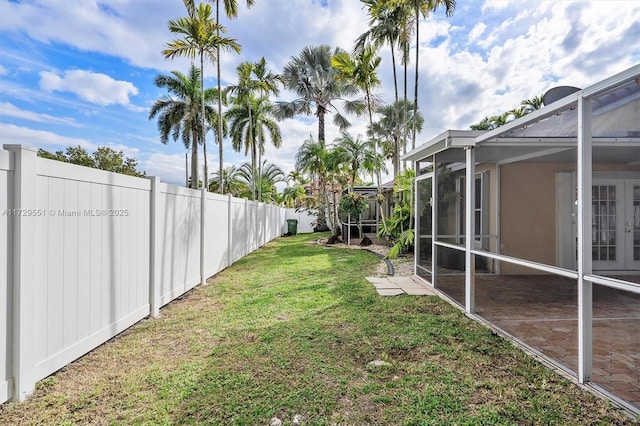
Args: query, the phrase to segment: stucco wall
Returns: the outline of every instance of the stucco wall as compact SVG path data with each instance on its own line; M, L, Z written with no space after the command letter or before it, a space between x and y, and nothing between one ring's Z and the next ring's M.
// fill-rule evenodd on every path
M500 210L501 253L510 256L551 265L557 265L556 254L556 211L556 172L577 170L575 163L547 163L521 162L502 165L500 171ZM501 274L539 274L540 272L502 262L501 267ZM593 171L637 171L639 167L628 167L622 164L594 164Z
M574 164L541 163L526 162L503 165L500 172L501 188L500 198L501 202L501 253L505 255L552 265L556 264L556 203L555 199L556 189L556 171L576 169ZM502 262L501 274L512 274L531 273L531 270Z

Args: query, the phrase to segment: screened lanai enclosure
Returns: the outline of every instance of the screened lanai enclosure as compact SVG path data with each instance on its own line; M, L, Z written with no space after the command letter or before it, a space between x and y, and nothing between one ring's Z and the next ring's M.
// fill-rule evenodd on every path
M416 173L416 274L470 314L483 319L575 377L636 412L640 410L640 65L550 103L538 110L489 132L447 131L402 157L414 162Z

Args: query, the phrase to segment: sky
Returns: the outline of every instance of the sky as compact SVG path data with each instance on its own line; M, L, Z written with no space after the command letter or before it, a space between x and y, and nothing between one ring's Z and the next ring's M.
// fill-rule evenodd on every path
M139 169L168 183L185 185L185 149L181 141L161 144L155 120L148 120L149 110L154 101L167 93L153 85L156 75L188 71L189 59L165 60L161 52L174 37L167 28L168 20L187 15L182 0L0 0L0 144L22 144L53 151L79 145L91 152L100 146L109 146L139 160ZM484 117L507 111L555 86L568 85L583 88L640 63L640 1L628 0L532 0L458 0L454 16L448 17L439 9L420 24L419 103L426 124L417 139L417 146L448 129L466 129ZM287 62L306 46L327 45L352 51L355 39L368 29L368 17L359 0L259 0L248 10L244 0L239 0L239 15L235 20L222 19L228 35L242 45L242 54L226 53L221 54L222 86L237 83L235 67L242 61L256 61L264 56L271 71L280 73ZM284 140L280 149L267 145L264 159L281 167L287 173L295 168L295 155L300 145L318 130L315 118L302 116L279 122ZM384 46L379 73L382 85L377 92L387 104L394 100L390 49ZM233 151L229 140L224 140L224 166L243 164L251 159ZM210 172L217 169L219 158L214 136L209 133L207 145ZM351 117L351 135L365 135L368 119ZM215 65L205 65L205 87L216 87ZM328 144L341 135L328 118L326 131ZM410 63L408 93L413 96L414 64ZM285 91L272 100L289 101L295 98Z

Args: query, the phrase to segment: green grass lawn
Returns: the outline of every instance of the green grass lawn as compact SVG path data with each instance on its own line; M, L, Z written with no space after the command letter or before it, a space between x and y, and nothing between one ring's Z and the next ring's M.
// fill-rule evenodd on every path
M294 418L307 425L370 425L521 424L623 424L632 422L606 402L585 391L545 367L437 297L412 296L380 297L364 277L372 274L380 259L367 251L327 248L312 244L319 236L310 234L278 239L243 259L193 291L161 310L162 318L143 321L56 374L40 382L34 395L22 404L4 404L0 409L0 424L173 424L268 425L274 416L282 420L284 425L293 424ZM385 360L392 365L371 369L369 361Z

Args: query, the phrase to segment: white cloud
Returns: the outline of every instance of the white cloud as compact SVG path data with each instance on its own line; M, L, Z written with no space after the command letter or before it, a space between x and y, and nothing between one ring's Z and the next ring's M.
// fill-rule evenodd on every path
M8 102L2 102L0 105L0 116L22 119L34 122L45 123L62 124L72 126L78 126L78 123L73 118L67 117L58 117L47 114L38 113L36 112L23 110Z
M62 77L52 72L44 71L40 73L40 88L48 92L57 91L70 92L75 94L85 101L103 106L118 104L124 106L130 106L129 95L138 95L138 90L132 83L124 81L118 81L105 74L82 70L67 70Z
M94 150L98 147L90 141L80 138L65 137L49 131L38 130L9 124L0 123L0 145L5 144L19 144L47 149L63 149L69 146L80 146L89 150Z
M484 12L487 10L501 10L509 7L514 4L519 3L520 2L516 0L486 0L482 6L482 11Z
M139 165L138 170L146 172L146 176L160 176L162 181L168 183L180 186L184 186L185 182L185 158L184 154L167 154L158 152L154 152L145 159L139 161Z
M485 30L486 30L487 26L485 23L481 22L477 24L476 24L470 32L468 37L470 41L474 41L484 34Z
M506 111L519 105L520 101L543 93L553 86L564 84L584 87L638 63L639 54L637 39L640 5L636 2L618 2L614 4L596 1L588 2L563 1L531 3L526 6L519 2L491 2L493 11L498 10L502 18L482 16L482 23L469 26L468 40L479 35L477 44L491 46L490 50L470 49L452 41L454 34L436 47L431 46L421 50L420 92L421 110L425 116L425 127L422 142L448 128L464 128L486 116ZM470 19L455 15L450 21L452 26ZM485 24L486 28L482 32L478 27ZM634 33L636 42L632 41Z
M8 70L3 66L0 63L0 75L4 75L8 74Z

